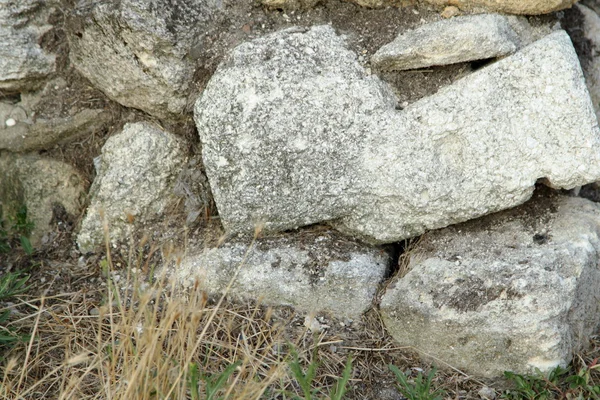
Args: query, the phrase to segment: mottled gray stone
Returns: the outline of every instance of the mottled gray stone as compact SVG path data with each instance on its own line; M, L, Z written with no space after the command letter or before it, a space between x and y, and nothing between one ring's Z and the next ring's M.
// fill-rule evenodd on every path
M35 225L30 238L32 245L36 247L49 241L53 232L57 229L55 224L61 219L66 217L72 221L63 221L71 224L78 218L85 202L86 188L86 183L80 173L71 166L61 161L41 157L36 154L28 154L18 155L3 151L0 155L0 203L3 218L14 217L22 205L27 206L27 218Z
M202 144L204 164L223 225L230 232L252 232L256 223L264 224L266 231L284 230L327 220L340 230L376 242L392 242L521 204L531 196L535 182L542 177L555 188L570 188L600 179L600 141L597 123L576 55L567 34L561 30L536 42L513 55L480 70L401 111L394 110L396 100L389 87L376 77L367 74L331 27L321 26L306 30L298 28L282 31L238 46L219 67L195 106L195 119Z
M140 109L161 118L177 118L185 109L189 88L196 66L189 53L196 36L208 30L222 7L222 0L203 0L190 2L181 0L170 1L164 0L115 0L106 2L81 2L71 17L69 28L70 58L76 69L109 97L125 106Z
M19 1L7 0L0 0L0 89L4 92L18 92L37 88L47 76L55 72L55 56L44 51L39 44L43 35L53 27L47 23L49 8L42 0L23 0Z
M496 14L481 14L457 17L424 25L401 34L393 41L385 45L376 52L371 59L372 64L376 67L383 70L403 70L451 64L492 58L506 55L515 52L520 44L519 38L512 28L507 18Z
M383 320L389 332L400 345L413 346L424 355L432 357L472 375L499 379L505 370L528 375L538 368L545 373L559 365L565 367L574 355L588 344L600 321L600 256L600 206L585 199L556 196L536 196L533 200L518 208L426 234L410 252L407 264L408 274L390 283L383 296L380 307Z
M371 307L380 282L385 278L390 264L390 256L381 249L349 240L332 231L302 232L274 237L257 239L253 244L248 241L229 241L217 247L209 247L197 252L189 251L183 262L172 269L177 280L185 286L194 287L197 281L200 288L212 294L220 295L237 272L236 280L228 293L232 298L259 300L265 304L290 306L309 313L329 313L338 318L357 318Z
M77 238L79 249L84 253L95 250L104 243L104 234L102 212L108 225L111 242L127 239L130 231L134 226L138 228L152 222L161 216L166 208L173 200L172 190L176 179L187 158L185 143L174 135L148 123L131 123L125 125L122 132L109 138L102 149L99 170L90 190L90 203Z

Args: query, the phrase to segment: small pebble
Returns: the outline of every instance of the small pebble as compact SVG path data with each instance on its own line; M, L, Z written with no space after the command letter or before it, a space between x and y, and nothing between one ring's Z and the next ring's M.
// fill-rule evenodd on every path
M441 14L442 17L445 18L451 18L456 16L460 14L460 10L455 6L447 6Z
M5 121L5 125L8 127L11 127L15 125L16 125L16 123L15 119L11 118L9 118Z
M100 310L97 308L93 308L89 310L89 315L94 316L98 316L100 314Z
M483 399L488 400L494 400L496 397L496 393L492 388L485 386L478 391L479 396Z

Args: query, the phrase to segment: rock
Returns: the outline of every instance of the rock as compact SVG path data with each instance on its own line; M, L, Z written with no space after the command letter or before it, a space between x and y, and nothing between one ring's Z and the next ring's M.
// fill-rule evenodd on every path
M68 164L33 154L20 155L3 152L0 156L0 205L2 209L2 215L4 219L14 217L21 206L25 205L27 209L27 217L34 225L30 240L33 246L37 247L44 243L44 236L51 235L56 229L55 223L66 216L73 221L77 218L82 210L86 193L86 183L81 174Z
M506 17L495 14L482 14L458 17L423 25L400 35L392 42L384 46L375 53L371 59L373 65L383 70L403 70L451 64L469 61L487 59L506 55L514 52L519 46L519 39L511 27Z
M521 207L425 235L409 255L409 272L389 285L381 300L381 314L388 331L400 345L413 346L421 352L470 374L488 378L501 378L505 370L522 374L531 374L538 368L545 373L559 365L565 367L570 361L572 356L588 344L600 321L600 304L598 300L600 248L600 206L581 198L539 195Z
M398 0L345 0L356 4L363 7L370 8L380 8L392 6L396 6L400 5L401 2Z
M429 3L441 6L452 5L467 10L495 12L510 14L533 15L547 14L556 11L571 7L578 0L504 0L500 1L496 0L425 0Z
M182 140L171 134L148 123L130 123L125 125L122 132L109 138L102 149L100 168L90 190L90 204L78 235L77 242L82 253L92 252L104 243L104 234L102 212L108 225L111 243L126 239L133 226L140 227L157 219L173 201L172 191L175 180L186 160L186 147Z
M261 300L264 304L290 306L309 313L329 313L338 318L348 318L355 319L371 307L380 282L386 277L391 258L385 251L346 239L333 231L308 231L268 238L260 238L252 245L247 241L231 241L216 247L204 248L195 254L187 256L182 263L174 268L174 276L186 286L193 287L197 281L201 289L213 294L220 295L234 275L238 274L229 294L234 298Z
M440 15L444 18L451 18L459 15L460 14L460 10L457 7L453 6L446 6L443 11Z
M7 101L0 102L0 148L15 152L21 152L48 149L59 143L65 142L100 131L112 121L112 115L108 107L93 109L71 106L72 98L69 94L69 90L75 90L79 88L68 88L66 82L60 78L48 82L43 89L38 92L21 93L21 101L14 104ZM78 94L82 104L86 100L84 96ZM53 103L49 107L48 103Z
M189 53L196 36L205 32L216 17L221 7L221 0L203 0L191 2L180 0L154 0L150 1L134 0L117 0L83 5L76 9L69 25L70 60L79 71L110 98L128 107L136 108L161 118L176 118L185 110L189 88L196 66Z
M46 77L55 72L55 56L42 49L39 44L43 35L53 27L46 22L51 9L40 0L23 0L19 1L7 0L0 0L0 90L5 93L25 91L38 88Z
M570 188L600 179L599 131L577 58L565 31L554 33L506 58L479 70L430 97L419 100L402 111L395 110L396 100L389 87L364 70L331 27L321 26L305 30L297 28L279 32L238 46L216 71L195 106L195 118L202 145L206 172L223 225L229 232L253 232L256 223L264 224L266 231L277 231L327 221L342 231L378 243L392 242L521 204L531 196L535 182L542 177L555 188Z
M589 59L582 62L583 70L587 85L597 117L600 121L600 55L592 49L600 47L600 16L595 12L589 8L583 5L576 5L576 8L580 11L583 16L583 37L589 41L590 52Z

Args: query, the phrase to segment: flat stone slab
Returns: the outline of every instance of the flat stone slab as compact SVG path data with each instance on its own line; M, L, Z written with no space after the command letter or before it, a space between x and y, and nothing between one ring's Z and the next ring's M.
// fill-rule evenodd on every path
M520 41L518 36L512 28L507 17L495 14L480 14L453 18L424 25L401 34L393 41L385 45L376 52L371 59L372 65L382 70L406 70L493 58L510 54L516 51L520 46Z
M90 203L78 234L77 241L81 253L93 252L103 245L105 236L104 220L106 220L111 243L128 239L133 226L140 227L153 222L162 216L164 211L174 200L173 190L176 179L187 159L186 144L176 136L149 123L139 122L126 124L121 132L110 137L103 146L96 177L90 189Z
M381 249L349 240L334 231L318 231L314 232L300 232L256 240L252 245L249 240L228 242L218 247L209 247L186 257L182 263L173 268L174 277L185 286L194 287L197 281L201 289L217 295L222 293L237 272L237 277L228 295L234 298L248 300L261 300L264 305L292 306L298 310L310 313L328 313L336 317L355 319L371 307L379 285L388 273L390 262L390 256Z
M411 251L406 265L409 272L388 285L380 306L382 318L389 332L400 345L413 346L425 356L429 356L476 376L499 379L506 370L522 374L535 373L535 367L546 373L558 365L567 366L573 355L589 344L589 336L595 333L600 321L600 206L585 199L556 196L537 196L518 208L426 234Z
M267 231L279 231L327 221L341 231L378 243L392 242L522 204L532 195L535 182L542 178L554 188L570 188L600 179L600 133L575 51L565 31L554 32L518 52L476 72L401 111L395 109L396 99L389 87L374 76L368 75L330 26L321 26L308 29L292 28L238 46L220 65L195 105L195 119L203 148L203 159L222 223L228 232L253 232L256 224L262 224Z

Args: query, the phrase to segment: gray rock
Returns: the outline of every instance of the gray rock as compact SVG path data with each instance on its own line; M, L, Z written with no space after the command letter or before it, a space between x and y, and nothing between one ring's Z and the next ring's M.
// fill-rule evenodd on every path
M55 71L55 56L44 51L39 44L43 35L53 27L46 22L50 9L40 0L24 0L16 2L12 0L0 0L0 89L4 92L17 92L34 89L40 86L44 79Z
M392 42L379 49L371 59L372 64L381 70L403 70L451 64L469 61L487 59L506 55L516 51L520 43L518 36L513 30L506 17L495 14L481 14L458 17L427 24L401 34Z
M69 107L68 111L63 114L64 103L70 100L67 84L64 80L59 78L48 82L42 90L35 92L22 93L20 102L13 104L6 101L0 103L0 150L4 149L14 152L23 152L50 148L57 144L65 142L100 131L112 121L112 115L110 109L104 108L91 109L75 107ZM42 113L37 109L50 102L54 104L49 108L58 109L52 113Z
M172 192L175 180L186 160L186 147L182 140L171 134L148 123L131 123L125 125L122 132L109 138L102 149L100 168L90 190L90 204L77 238L80 251L84 253L93 251L104 243L103 214L107 223L111 242L127 239L134 226L138 228L157 219L173 201Z
M297 28L272 34L237 47L216 71L195 106L195 118L203 148L203 160L223 226L230 232L253 232L255 223L262 223L267 231L284 230L327 220L342 231L376 242L392 242L524 203L532 194L535 181L542 178L556 188L570 188L600 179L600 139L597 123L574 49L566 33L559 31L417 102L402 111L394 110L396 99L387 85L367 74L331 27L321 26L305 30Z
M524 374L535 373L535 367L546 373L558 365L566 366L575 353L587 345L600 320L600 299L598 289L600 285L600 206L581 198L537 196L528 203L515 209L426 234L410 253L407 275L389 284L381 302L381 314L388 330L399 344L413 346L422 353L474 375L490 378L502 377L504 370Z
M132 0L117 0L108 2L84 2L79 5L69 24L70 60L79 71L110 98L128 107L140 109L161 118L175 118L184 111L196 63L188 55L195 37L206 30L221 8L221 0L182 1L154 0L150 1Z
M214 294L221 294L237 272L237 276L229 294L232 298L260 300L265 304L291 306L299 310L311 313L331 313L334 317L355 319L370 308L379 284L385 278L390 262L390 257L385 251L343 238L332 230L312 232L299 232L294 234L258 239L252 244L248 241L230 241L218 247L209 247L186 257L182 263L174 268L173 273L177 280L186 286L193 287L197 281L200 288Z
M85 202L86 188L86 183L82 176L71 166L65 163L31 154L20 155L3 152L0 156L0 202L3 218L15 217L17 212L22 205L27 206L27 217L34 225L30 239L33 246L38 246L49 240L49 236L57 229L55 223L60 219L65 218L65 213L71 224L79 216Z

